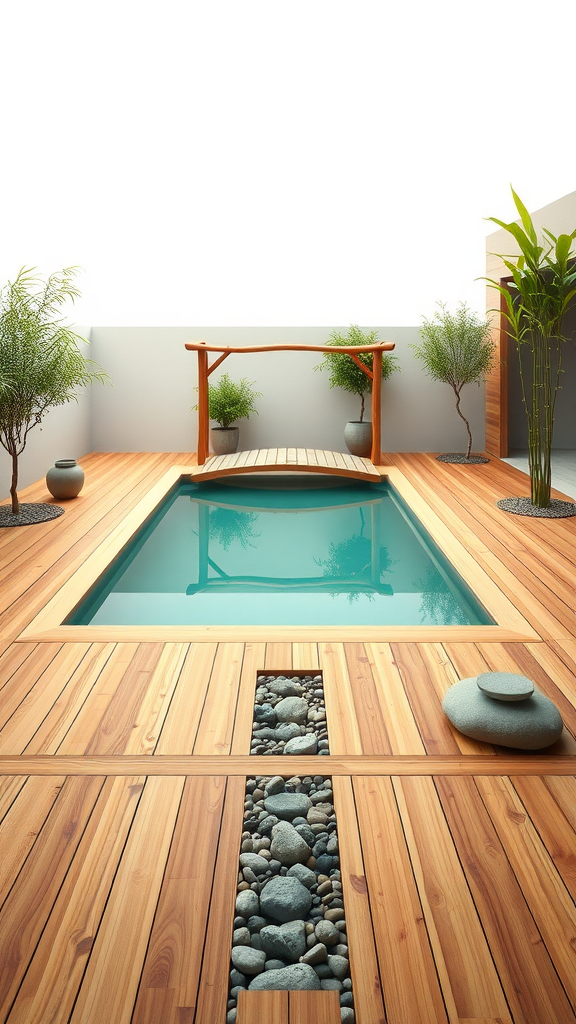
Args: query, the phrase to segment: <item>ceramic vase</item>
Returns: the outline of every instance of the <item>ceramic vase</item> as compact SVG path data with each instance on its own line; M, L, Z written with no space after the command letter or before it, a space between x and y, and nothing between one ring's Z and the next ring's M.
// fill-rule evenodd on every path
M363 421L349 421L346 425L344 431L344 440L349 451L352 455L369 458L371 454L372 446L372 423Z
M85 476L84 472L75 459L62 459L56 461L54 466L48 472L46 478L46 485L53 497L59 500L75 498L80 492L84 484Z
M211 427L211 441L212 449L216 455L222 455L235 453L237 451L239 438L239 427Z

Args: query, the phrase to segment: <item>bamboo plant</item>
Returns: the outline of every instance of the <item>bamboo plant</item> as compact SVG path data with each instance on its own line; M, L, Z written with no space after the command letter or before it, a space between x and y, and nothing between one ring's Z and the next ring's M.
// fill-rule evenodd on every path
M576 271L572 246L576 231L556 237L546 229L542 230L542 245L527 209L512 188L513 199L522 223L506 223L494 217L487 218L507 231L516 241L521 253L516 257L497 254L512 278L506 285L487 278L504 298L504 315L510 335L516 343L519 359L522 398L527 414L529 466L531 485L531 503L538 509L550 508L551 474L551 455L556 397L561 385L562 363L562 346L567 339L562 329L564 316L576 296ZM530 354L531 373L523 364L522 353L527 348Z

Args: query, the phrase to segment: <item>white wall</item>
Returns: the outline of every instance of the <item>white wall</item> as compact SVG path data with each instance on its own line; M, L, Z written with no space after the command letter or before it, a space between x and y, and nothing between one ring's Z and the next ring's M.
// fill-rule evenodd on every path
M196 449L196 414L190 410L196 401L197 355L184 349L185 341L202 339L214 344L243 346L286 343L325 344L333 327L93 327L91 333L92 357L108 371L115 386L92 389L93 448L100 451L191 451ZM317 353L286 352L229 356L213 379L226 370L235 380L246 376L264 396L256 402L260 414L240 423L242 448L292 446L345 450L342 434L345 421L359 417L359 402L355 397L328 387L327 374L313 369L322 357ZM424 373L409 346L419 340L418 327L378 328L378 337L395 342L402 371L383 383L382 447L384 451L463 451L466 441L464 428L455 411L450 387L431 381ZM471 386L464 391L463 408L470 417L476 451L484 448L484 387Z
M19 459L19 473L18 490L22 489L44 477L49 469L57 459L68 458L79 458L93 450L92 433L91 389L85 389L78 395L78 402L74 401L50 410L40 425L33 427L29 434L26 447ZM10 488L12 468L11 458L4 448L0 447L0 501L8 497ZM89 328L75 327L75 331L88 339ZM88 345L83 350L83 354L89 359L92 355Z

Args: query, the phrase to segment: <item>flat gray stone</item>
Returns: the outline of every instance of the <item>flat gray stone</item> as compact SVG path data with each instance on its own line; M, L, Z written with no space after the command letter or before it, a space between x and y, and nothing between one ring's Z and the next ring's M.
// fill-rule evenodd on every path
M442 703L443 710L454 726L465 735L481 741L519 749L538 750L549 746L557 740L562 733L563 723L558 709L547 697L535 689L532 695L524 700L511 702L493 699L479 688L475 678L460 680L449 688Z
M273 858L278 860L283 866L290 867L296 864L305 864L311 855L311 849L302 837L288 821L279 821L272 830L272 840L270 850ZM268 868L268 863L261 857L264 862Z
M288 741L300 735L300 726L297 724L292 722L290 723L285 723L275 729L275 739L278 740Z
M247 919L254 915L258 915L259 911L259 899L257 893L250 889L247 889L240 892L236 899L236 913Z
M231 959L235 969L247 975L256 975L263 971L266 955L263 950L259 950L249 946L240 945L232 948L231 955Z
M288 963L296 963L306 950L306 941L305 924L303 920L295 920L278 926L272 925L263 928L260 934L263 949L267 955L267 959L278 958Z
M300 696L304 691L304 687L294 681L285 679L278 679L268 685L268 690L273 693L282 697L295 696Z
M529 678L520 674L504 672L488 672L478 676L476 681L479 688L489 696L497 700L514 702L523 700L531 696L535 689L534 684Z
M241 867L249 867L256 875L265 873L268 868L268 861L264 858L254 853L248 853L250 852L241 854L239 859Z
M285 780L279 776L274 776L269 781L265 787L265 796L271 796L283 792L285 787Z
M341 981L346 977L349 972L349 963L346 958L338 955L328 955L327 962L335 978L339 979Z
M320 990L321 984L316 972L308 964L294 964L279 970L270 970L258 975L249 985L249 990Z
M263 916L282 923L306 918L312 904L312 897L308 889L299 882L297 878L285 876L271 878L264 888L259 899Z
M296 877L306 888L310 889L317 881L316 875L314 871L308 868L302 863L298 863L290 867L287 873L287 877Z
M303 793L288 793L284 792L265 798L265 808L270 814L275 816L279 819L290 821L297 817L306 817L312 805L308 796Z
M312 733L294 737L286 743L284 750L284 755L315 755L317 752L317 739L316 734Z
M309 708L306 700L300 697L294 696L289 696L281 700L275 707L276 716L279 723L286 722L295 722L302 725L306 722Z

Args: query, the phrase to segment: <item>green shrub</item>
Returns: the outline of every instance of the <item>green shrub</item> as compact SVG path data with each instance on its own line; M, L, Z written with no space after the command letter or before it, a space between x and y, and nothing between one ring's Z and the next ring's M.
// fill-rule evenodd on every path
M372 392L372 381L358 366L350 356L326 353L321 363L314 368L328 370L330 388L339 387L346 391L361 396L360 422L363 421L365 406L365 395ZM344 336L336 331L332 332L326 345L337 347L364 346L378 343L377 330L365 333L356 325L351 324ZM388 353L383 353L382 362L382 379L388 379L394 370L399 369L398 360ZM359 353L358 358L368 369L372 371L373 353Z
M209 414L210 418L226 428L238 420L244 418L248 418L253 413L257 413L254 402L257 397L261 397L261 393L253 391L251 382L244 378L238 382L232 381L228 374L223 374L216 385L209 385L208 396Z

